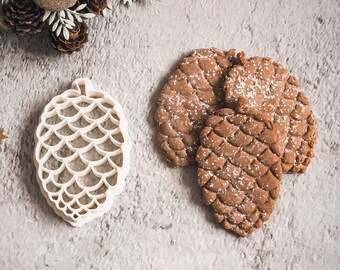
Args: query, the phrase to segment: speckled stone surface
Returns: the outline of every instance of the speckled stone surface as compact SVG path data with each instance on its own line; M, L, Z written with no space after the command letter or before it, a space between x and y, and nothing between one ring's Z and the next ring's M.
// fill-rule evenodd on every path
M114 10L108 17L91 20L90 44L81 53L65 56L55 53L48 43L46 33L28 37L16 37L0 29L0 123L10 138L0 146L0 269L259 269L338 269L340 264L340 186L339 182L340 132L340 99L339 95L340 75L340 2L336 0L286 0L247 1L243 0L198 0L192 1L164 0L148 6L138 6L128 9L114 3ZM247 55L265 55L280 61L300 78L302 86L310 98L318 123L318 136L316 156L305 175L285 175L281 186L282 190L274 213L264 229L260 229L247 238L237 238L213 223L210 210L203 206L198 186L195 165L189 168L173 169L164 161L155 143L154 113L155 101L167 75L171 72L182 57L193 49L214 46L224 49L234 48L247 51ZM40 192L34 176L33 155L33 131L43 107L53 97L68 88L73 79L85 76L90 78L121 101L129 120L131 137L133 141L132 166L125 190L118 198L112 210L102 218L77 229L70 226L53 213Z

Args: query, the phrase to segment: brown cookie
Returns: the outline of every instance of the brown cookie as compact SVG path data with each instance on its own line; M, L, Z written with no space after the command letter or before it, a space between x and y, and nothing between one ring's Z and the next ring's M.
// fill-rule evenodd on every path
M223 72L237 62L236 54L235 50L224 52L214 48L209 49L202 49L194 51L182 61L177 70L175 70L169 78L159 97L155 118L159 128L158 133L158 141L162 150L165 154L168 160L175 166L185 166L195 162L195 156L199 143L199 134L203 127L205 121L214 111L222 107L224 97L223 82Z
M314 156L314 147L316 143L316 132L315 119L311 109L309 99L304 93L299 90L299 81L295 76L290 76L286 82L279 105L274 116L273 121L276 127L280 132L280 143L284 150L282 158L282 164L283 172L296 173L304 173Z
M276 126L279 133L280 150L283 154L282 160L283 172L305 172L314 154L313 149L315 144L316 138L315 120L310 107L308 98L298 89L299 84L298 80L294 77L280 64L268 58L262 57L253 57L247 60L244 53L239 53L238 56L240 64L232 67L226 76L225 84L226 104L233 109L239 98L242 97L246 98L248 106L259 110L267 114Z
M226 75L225 80L225 99L227 107L235 108L240 97L246 98L246 105L252 108L258 109L262 112L268 114L271 118L278 107L285 84L285 83L289 76L289 72L280 63L276 62L269 58L263 57L253 57L247 60L244 52L238 54L238 59L241 64L233 66Z
M202 188L203 202L214 209L214 220L225 228L241 236L245 236L251 233L257 228L262 227L265 221L269 219L279 194L282 174L280 150L279 152L277 131L267 116L245 106L247 100L241 99L240 105L236 106L236 111L229 109L221 109L208 119L205 127L200 135L201 145L198 150L196 158L199 166L198 173L198 183Z

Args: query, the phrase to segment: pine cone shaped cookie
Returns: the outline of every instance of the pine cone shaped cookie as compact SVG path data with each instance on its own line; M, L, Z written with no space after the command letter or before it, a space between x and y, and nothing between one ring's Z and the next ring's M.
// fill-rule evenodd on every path
M216 110L222 107L223 101L223 91L222 74L237 61L235 50L224 52L214 48L209 49L202 49L194 51L180 63L179 68L170 76L159 97L155 119L158 125L158 141L162 150L165 154L168 160L175 166L186 166L195 162L195 156L199 143L199 134L203 127L205 120Z
M263 57L253 57L248 60L243 52L238 54L238 59L241 64L233 66L227 74L225 78L225 101L227 106L234 109L240 97L245 98L247 106L257 109L268 114L268 116L272 118L279 104L285 83L289 76L289 72L280 63L276 62L269 58Z
M72 54L73 52L80 51L88 40L88 28L86 23L84 22L79 22L75 21L75 26L73 29L69 29L69 38L65 37L63 33L62 34L61 32L59 36L57 36L56 32L50 31L50 39L53 46L57 51L67 54Z
M240 97L245 98L247 106L254 108L262 112L267 114L271 121L275 124L279 134L280 151L284 153L282 160L283 172L305 172L313 157L316 138L315 120L309 104L309 101L305 94L298 89L299 84L298 79L294 77L280 64L269 58L263 57L253 57L248 60L243 52L238 55L240 65L233 66L227 74L225 82L226 103L229 107L234 108Z
M49 204L59 216L74 226L80 226L103 214L110 209L114 201L114 197L122 191L124 185L124 181L129 169L130 140L127 131L127 123L120 104L107 94L100 91L94 91L90 80L86 79L75 80L72 89L56 97L45 107L35 134L36 145L35 152L35 163L38 182L42 192Z
M214 220L225 228L241 236L246 236L253 232L256 228L260 228L270 217L279 194L282 174L281 161L277 131L266 115L259 113L255 110L246 107L246 101L241 99L235 110L229 109L221 109L208 119L205 127L200 135L201 145L198 149L196 158L198 162L198 182L202 190L204 204L211 206L214 212Z
M299 81L295 76L290 76L286 82L284 90L278 107L273 120L276 127L280 132L280 142L281 146L284 150L282 160L282 164L283 172L298 173L302 173L306 171L309 164L314 156L314 147L316 143L316 122L312 111L310 105L309 99L304 93L299 90Z
M21 1L10 1L4 5L3 10L3 22L5 26L17 35L34 34L38 33L42 31L44 27L44 23L42 20L44 14L44 10L37 6L33 1L27 0Z

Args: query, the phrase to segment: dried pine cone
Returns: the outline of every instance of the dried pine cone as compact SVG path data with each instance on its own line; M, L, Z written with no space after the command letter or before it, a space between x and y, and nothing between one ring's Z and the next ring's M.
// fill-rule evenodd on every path
M86 9L89 13L93 13L94 14L99 15L101 11L103 11L107 6L108 5L107 0L82 0L78 1L78 4L87 4Z
M67 41L62 32L58 37L55 32L50 31L50 39L52 44L54 48L60 52L68 54L70 54L76 51L80 51L83 47L83 46L88 40L88 28L85 22L78 23L80 22L75 22L76 26L72 29L69 29L69 38Z
M3 20L5 25L13 32L18 35L33 34L39 33L43 30L44 24L42 20L44 14L44 10L39 7L32 1L25 0L23 1L10 1L4 5L3 10L4 19Z

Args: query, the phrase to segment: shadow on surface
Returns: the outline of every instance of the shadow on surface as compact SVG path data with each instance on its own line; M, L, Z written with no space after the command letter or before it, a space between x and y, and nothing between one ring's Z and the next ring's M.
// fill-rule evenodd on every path
M48 35L48 31L44 31L40 33L31 35L20 36L16 35L10 31L0 28L0 36L4 43L7 43L7 46L14 50L19 48L21 50L25 52L30 53L36 56L60 56L61 54L56 51L52 46L49 39Z

